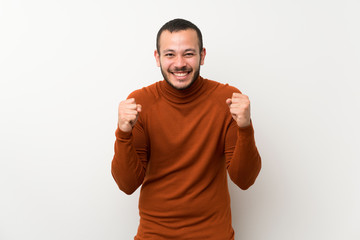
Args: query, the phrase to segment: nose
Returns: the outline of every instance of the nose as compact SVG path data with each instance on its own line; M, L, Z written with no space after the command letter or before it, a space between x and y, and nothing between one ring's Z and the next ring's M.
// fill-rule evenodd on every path
M178 56L175 61L175 64L174 64L176 68L181 68L187 65L186 64L186 63L183 57L182 56Z

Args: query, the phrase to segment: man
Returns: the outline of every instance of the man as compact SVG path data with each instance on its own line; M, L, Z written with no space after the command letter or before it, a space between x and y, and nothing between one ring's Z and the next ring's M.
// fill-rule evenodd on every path
M227 172L234 183L245 190L253 184L261 168L261 160L255 144L254 135L250 114L250 103L248 97L242 94L236 88L203 78L199 75L200 67L204 62L206 51L203 47L201 32L193 23L182 19L174 19L163 26L159 31L157 37L157 48L154 53L157 64L161 70L164 80L131 93L127 99L119 104L118 115L118 127L116 131L115 153L112 163L112 174L120 189L130 195L142 184L139 203L140 222L135 240L189 239L224 240L234 239L234 233L231 223L230 200L227 182Z

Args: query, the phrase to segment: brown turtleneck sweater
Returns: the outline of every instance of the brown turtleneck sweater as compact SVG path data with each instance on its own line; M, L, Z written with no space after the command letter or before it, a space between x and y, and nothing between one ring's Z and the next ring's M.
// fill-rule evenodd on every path
M165 81L161 81L131 93L129 98L135 98L137 104L142 104L142 111L131 133L126 133L116 129L115 153L112 163L112 174L120 189L130 195L142 184L139 201L140 222L135 240L179 240L183 239L230 240L234 239L234 233L231 223L230 198L227 181L227 170L232 181L242 189L246 189L253 184L261 168L261 160L255 144L253 126L239 128L229 112L229 108L225 102L227 98L231 98L233 92L240 92L236 88L199 77L187 90L177 90L173 88Z

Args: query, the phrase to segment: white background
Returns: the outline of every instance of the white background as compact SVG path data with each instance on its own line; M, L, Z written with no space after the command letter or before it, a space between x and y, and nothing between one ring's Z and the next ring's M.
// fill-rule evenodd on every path
M263 168L254 186L245 192L230 184L234 226L237 240L259 240L360 239L360 189L359 118L360 20L360 2L356 0L255 1L158 1L32 0L0 0L0 7L0 214L0 240L59 240L133 239L138 225L137 203L139 191L128 197L118 189L110 173L117 116L117 105L132 91L162 79L153 56L156 32L167 21L177 17L189 19L202 29L207 55L201 73L203 77L234 85L250 97L257 144L262 157Z

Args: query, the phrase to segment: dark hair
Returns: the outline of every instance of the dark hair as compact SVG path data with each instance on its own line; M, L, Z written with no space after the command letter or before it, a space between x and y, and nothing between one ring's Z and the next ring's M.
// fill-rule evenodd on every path
M202 35L200 30L196 25L189 21L182 19L181 19L177 18L179 19L174 19L164 24L160 29L157 34L156 43L157 50L160 55L160 48L159 43L160 37L163 31L169 31L170 33L175 32L177 32L183 30L192 29L196 31L198 39L200 52L201 52L203 48L203 44Z

